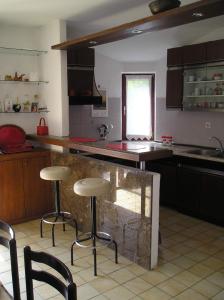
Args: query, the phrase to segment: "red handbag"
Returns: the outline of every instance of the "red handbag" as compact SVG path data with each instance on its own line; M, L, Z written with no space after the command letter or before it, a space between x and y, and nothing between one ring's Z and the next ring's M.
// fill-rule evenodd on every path
M44 118L42 118L44 117L40 118L39 125L37 127L37 135L48 135L48 125L47 127L46 122ZM43 125L42 123L43 120Z

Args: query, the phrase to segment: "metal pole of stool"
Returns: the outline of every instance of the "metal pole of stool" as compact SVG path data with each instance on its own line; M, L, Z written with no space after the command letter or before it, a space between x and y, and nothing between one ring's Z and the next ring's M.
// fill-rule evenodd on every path
M91 197L91 202L92 224L92 233L91 231L92 239L93 250L94 260L94 276L97 276L97 265L96 248L96 217L96 197L92 196L94 197Z

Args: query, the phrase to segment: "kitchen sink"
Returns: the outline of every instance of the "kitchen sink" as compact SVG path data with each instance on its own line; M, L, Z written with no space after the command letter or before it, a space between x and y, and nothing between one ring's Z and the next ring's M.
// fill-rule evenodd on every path
M216 150L208 149L195 149L191 150L185 151L190 154L200 155L212 157L224 158L224 153L220 151Z

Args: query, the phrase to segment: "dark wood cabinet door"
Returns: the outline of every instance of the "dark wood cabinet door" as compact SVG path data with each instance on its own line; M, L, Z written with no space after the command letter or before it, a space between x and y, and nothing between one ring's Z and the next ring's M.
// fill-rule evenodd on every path
M182 212L197 217L199 214L199 205L202 195L201 191L202 175L196 168L189 166L180 166L178 169L178 209Z
M183 63L184 65L193 64L202 63L206 62L206 45L204 42L203 44L199 44L184 46L183 49Z
M221 176L213 174L204 174L202 178L202 189L201 194L202 192L203 196L200 202L200 217L208 221L224 226L224 199L223 201L224 195L224 174Z
M48 154L44 156L37 156L32 158L24 159L23 164L24 173L23 171L24 185L25 202L26 210L26 216L29 218L38 217L45 213L50 211L53 207L52 194L52 189L51 182L40 178L40 170L45 167L50 166L50 158Z
M177 168L175 164L169 164L165 162L163 163L158 163L152 161L148 163L148 169L155 172L160 173L161 177L160 184L160 204L162 205L171 207L176 208L177 204Z
M167 65L168 67L177 66L181 66L183 63L182 55L183 47L175 47L177 48L172 48L167 50Z
M224 60L224 40L216 40L218 41L213 41L206 43L206 58L207 62L219 61Z
M168 70L167 72L167 76L166 95L166 107L169 108L182 108L183 88L183 71L182 69L178 69L176 70Z
M25 202L23 186L23 166L21 160L8 160L0 162L0 219L10 223L15 223L19 221L25 217Z
M84 66L88 67L89 66L94 67L95 63L95 53L93 48L81 48L79 49L71 50L67 50L67 64L70 65L80 66Z

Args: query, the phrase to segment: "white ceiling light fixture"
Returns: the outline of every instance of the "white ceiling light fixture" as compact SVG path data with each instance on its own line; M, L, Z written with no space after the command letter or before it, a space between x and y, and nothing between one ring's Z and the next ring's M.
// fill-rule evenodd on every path
M97 41L90 41L89 44L94 45L98 44L97 43Z
M133 34L140 34L144 31L143 30L135 29L131 31Z
M200 18L204 16L204 14L200 12L194 12L192 15L193 17Z

